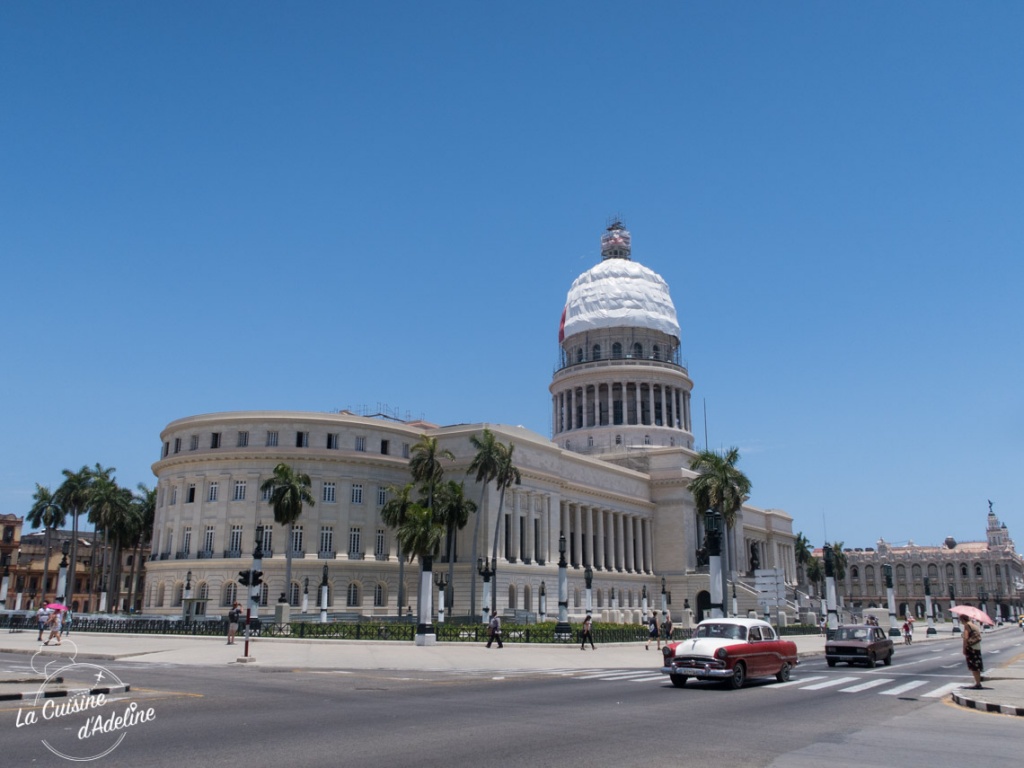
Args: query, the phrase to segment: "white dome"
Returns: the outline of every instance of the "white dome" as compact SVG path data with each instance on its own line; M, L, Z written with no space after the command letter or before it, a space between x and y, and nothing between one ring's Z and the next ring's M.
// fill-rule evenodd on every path
M568 338L576 334L601 329L622 328L644 328L663 332L679 340L680 330L675 309L669 294L668 285L662 277L645 266L627 259L611 258L602 262L578 277L568 292L564 316L564 337Z

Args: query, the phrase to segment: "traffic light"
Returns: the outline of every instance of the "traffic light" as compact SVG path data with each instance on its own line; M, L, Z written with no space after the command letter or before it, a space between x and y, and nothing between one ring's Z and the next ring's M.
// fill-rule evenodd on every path
M250 582L250 570L239 571L239 583L244 586L249 586Z
M262 581L263 572L260 570L254 570L250 573L252 573L251 586L256 587L260 586L263 582Z

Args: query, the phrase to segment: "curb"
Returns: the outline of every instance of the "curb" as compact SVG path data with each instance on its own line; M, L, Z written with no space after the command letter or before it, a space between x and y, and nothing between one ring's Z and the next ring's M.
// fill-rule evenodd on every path
M130 692L130 685L122 685L120 686L109 686L90 689L67 689L47 691L43 692L43 698L47 699L56 698L60 698L87 692L91 696L102 694L107 695L118 693ZM37 697L38 691L0 694L0 701L33 700Z
M977 700L953 691L951 695L954 702L960 706L985 712L990 712L1022 717L1024 717L1024 707L1008 705L1003 705Z

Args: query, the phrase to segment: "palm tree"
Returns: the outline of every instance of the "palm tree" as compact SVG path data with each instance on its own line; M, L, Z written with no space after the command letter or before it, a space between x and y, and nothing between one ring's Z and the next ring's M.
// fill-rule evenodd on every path
M295 471L292 467L284 463L280 463L274 468L273 475L260 486L261 492L268 493L268 502L273 508L275 522L288 528L288 542L285 550L286 558L285 594L291 597L292 551L294 524L301 516L304 503L314 507L315 503L311 490L311 480L308 474Z
M510 443L506 446L499 443L501 450L499 454L497 468L494 477L499 498L499 504L494 533L492 551L492 581L491 610L497 610L497 559L498 539L502 517L505 491L513 484L521 484L521 473L513 462L514 443Z
M471 547L471 569L470 616L476 616L476 581L477 573L475 565L477 561L480 521L485 512L484 506L487 496L487 486L494 478L498 472L501 452L503 448L489 429L485 428L479 437L475 435L470 437L471 444L476 449L476 453L466 473L475 473L475 480L481 484L480 501L475 518Z
M805 574L809 585L814 584L816 594L820 592L820 586L825 577L823 564L820 559L812 555L807 563Z
M137 575L139 571L139 558L144 547L152 538L155 515L157 492L156 488L150 488L140 482L137 486L138 493L133 496L133 505L138 524L134 546L128 601L129 610L134 606L137 588Z
M464 496L464 484L450 480L441 484L436 491L435 519L445 527L448 550L448 584L453 586L454 566L454 549L455 531L464 528L468 521L470 515L476 511L476 504Z
M120 501L118 505L119 515L110 523L109 536L105 530L105 538L109 540L113 551L110 560L109 579L106 585L109 598L109 609L117 610L120 600L120 591L122 560L122 552L126 546L131 546L137 538L140 527L139 510L134 501L134 496L128 488L119 488Z
M36 491L33 497L34 504L26 516L32 528L44 528L44 568L42 580L42 602L45 603L45 593L48 575L51 532L64 525L66 520L66 514L60 506L54 501L54 495L49 488L36 483Z
M733 447L723 454L707 450L703 451L691 461L690 469L701 473L689 483L688 487L694 499L695 506L698 511L713 509L721 514L727 527L731 529L735 522L736 516L751 491L751 481L735 466L739 459L738 449Z
M89 493L89 504L88 521L94 525L92 550L94 554L90 559L90 594L108 591L104 586L108 580L116 578L116 561L111 556L111 533L122 525L124 518L128 515L131 502L131 493L118 485L111 474L112 470L93 472L93 480ZM103 559L98 557L97 537L101 530L103 534ZM95 570L98 565L101 569L99 579L95 579ZM110 606L101 606L102 611Z
M798 574L806 580L805 568L812 555L812 550L809 539L801 532L795 537L794 548L794 552L796 563L800 567ZM800 579L798 576L798 584Z
M415 504L411 497L414 486L411 482L399 488L393 485L388 488L388 499L381 511L381 520L388 527L397 530L404 524L409 511ZM401 539L396 537L398 544L399 577L398 594L398 615L401 615L402 604L404 600L404 577L405 551L401 543Z
M97 476L113 474L114 468L103 469L97 462L94 470L84 465L76 472L66 469L62 470L64 480L55 493L55 499L72 519L72 535L68 574L69 600L73 598L75 591L75 580L77 560L78 530L78 518L89 509L92 486Z
M429 586L425 582L424 575L432 559L438 552L444 537L445 530L444 525L439 522L431 510L414 503L407 511L403 522L397 530L397 538L403 551L409 553L410 557L417 557L420 561L420 588L417 609L419 627L431 624L430 612L428 609L429 603L422 591Z
M409 467L413 480L423 485L427 493L427 507L433 509L433 498L435 485L442 480L444 472L440 459L455 460L454 454L450 450L438 448L438 438L425 436L412 447Z

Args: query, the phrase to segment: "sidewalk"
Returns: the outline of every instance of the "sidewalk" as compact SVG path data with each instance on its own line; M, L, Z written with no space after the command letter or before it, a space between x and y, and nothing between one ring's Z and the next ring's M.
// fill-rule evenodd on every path
M599 645L596 651L581 651L576 644L541 645L506 642L504 648L487 649L482 643L441 643L431 646L418 646L405 642L262 638L250 640L249 659L244 659L244 637L229 647L223 638L186 636L71 633L61 646L40 646L34 630L0 635L0 652L25 654L39 674L22 676L18 681L0 679L0 701L15 698L34 698L45 676L45 664L50 663L49 671L68 667L73 661L86 666L90 673L107 660L143 664L230 665L283 669L416 670L427 671L490 670L539 670L572 667L628 669L661 668L661 655L653 645L646 652L642 643ZM985 689L954 691L953 700L961 706L1024 716L1024 654L997 668L986 670ZM824 651L824 638L819 635L792 636L801 658L821 655ZM958 640L958 636L941 632L937 635L915 637L915 644ZM69 680L56 690L83 683ZM74 676L72 669L61 673L65 677ZM965 668L965 685L970 678ZM1011 627L1000 631L1019 631Z

